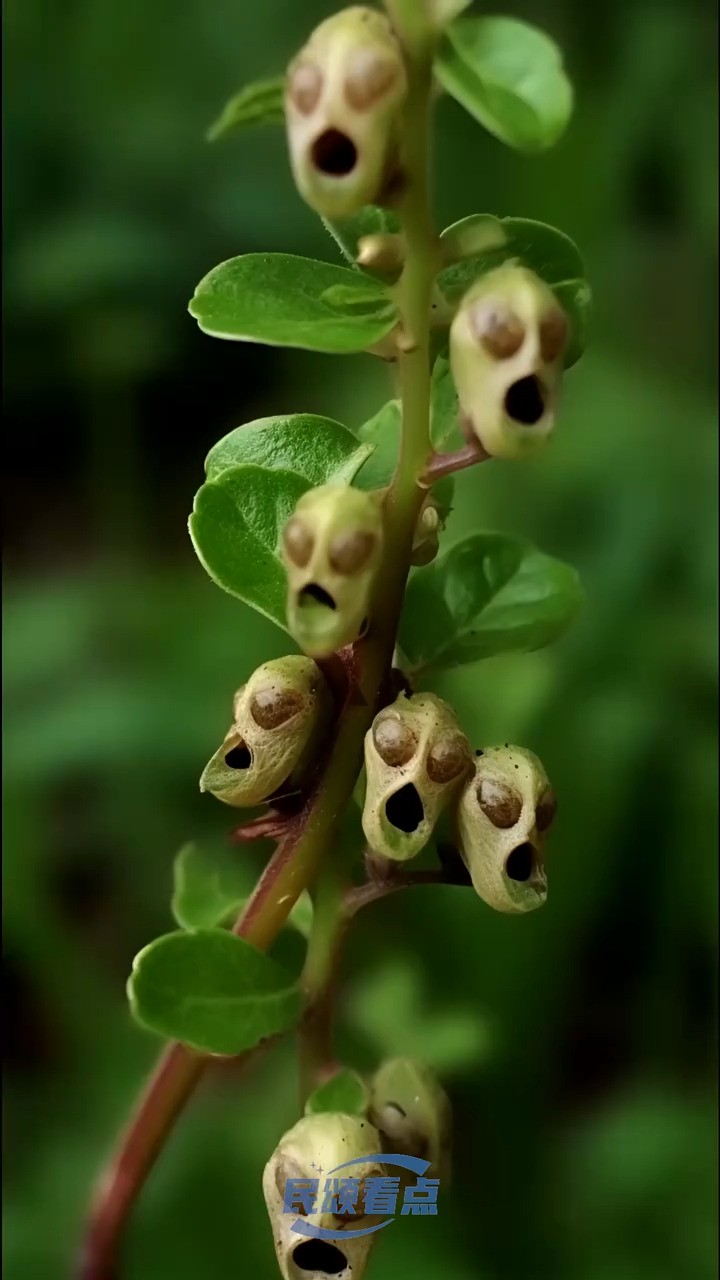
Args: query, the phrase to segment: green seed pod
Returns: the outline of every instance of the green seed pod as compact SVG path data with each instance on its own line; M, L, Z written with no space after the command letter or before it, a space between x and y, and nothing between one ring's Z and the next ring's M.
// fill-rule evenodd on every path
M439 535L442 525L439 513L432 499L428 497L419 516L414 537L411 558L411 564L416 567L426 565L432 562L438 554L439 546Z
M393 703L378 713L365 739L366 790L362 821L364 834L373 852L396 861L411 859L427 844L442 810L448 805L472 767L470 748L451 707L433 694L425 693L408 696L403 693Z
M356 5L330 17L319 26L288 70L286 93L286 115L291 165L298 190L307 203L324 217L337 218L352 215L365 205L378 203L398 172L398 116L408 85L401 50L387 18L375 10Z
M540 760L531 752L512 745L487 749L476 757L474 776L466 782L458 803L456 821L459 847L478 895L494 909L507 913L525 913L543 905L548 894L544 857L545 840L556 813L556 799Z
M372 494L344 485L326 485L303 494L283 532L283 552L288 574L287 618L290 632L305 653L315 658L325 657L357 639L367 619L376 571L382 554L383 530L381 505Z
M465 295L451 326L450 341L451 364L464 426L477 436L489 456L513 459L528 457L545 444L553 429L569 331L567 317L548 286L528 269L517 266L504 266L486 275Z
M447 1179L450 1170L451 1114L450 1101L433 1073L420 1062L402 1058L387 1061L380 1066L371 1083L369 1117L380 1133L385 1153L399 1152L429 1160L431 1168L426 1176Z
M200 790L209 792L225 803L239 807L248 807L266 800L284 784L290 789L298 783L312 759L332 717L331 698L323 676L313 661L298 654L264 663L237 692L234 701L234 722L222 745L209 762L201 776Z
M382 1150L380 1135L369 1122L358 1117L336 1113L318 1113L303 1118L283 1137L266 1167L263 1176L263 1191L272 1228L279 1267L284 1280L324 1280L328 1275L362 1280L376 1234L343 1239L341 1233L361 1230L372 1225L375 1219L363 1212L365 1179L385 1177L384 1168L376 1161L355 1164L333 1175L331 1171L348 1161L374 1155ZM360 1180L355 1203L357 1211L338 1213L323 1210L326 1175L339 1179L351 1178ZM329 1240L306 1237L292 1231L292 1226L299 1216L308 1224L337 1234L340 1238ZM316 1189L318 1199L303 1206L299 1193L302 1188L309 1197ZM298 1180L297 1185L289 1184L289 1180Z

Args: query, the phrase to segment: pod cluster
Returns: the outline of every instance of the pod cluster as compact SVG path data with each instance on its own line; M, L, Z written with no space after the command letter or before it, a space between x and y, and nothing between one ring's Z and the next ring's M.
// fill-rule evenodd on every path
M304 656L292 655L262 664L235 694L233 705L233 722L220 747L208 763L201 776L200 787L228 805L243 807L257 805L280 791L293 790L303 779L332 720L332 700L322 674L312 660Z
M415 857L429 841L444 810L449 809L455 842L478 895L494 909L508 913L528 912L544 904L547 894L545 843L556 812L556 798L540 760L530 751L513 745L486 748L473 754L451 707L433 694L403 694L377 715L365 741L366 785L362 819L363 831L373 854L399 863Z
M451 1112L448 1098L433 1075L423 1064L405 1058L384 1062L368 1084L368 1106L365 1116L328 1111L306 1115L282 1137L264 1170L263 1189L280 1271L285 1280L325 1280L329 1276L348 1276L361 1280L378 1234L358 1234L388 1218L388 1210L373 1206L369 1185L373 1179L399 1179L397 1213L401 1206L404 1186L414 1178L394 1164L382 1164L383 1154L416 1155L431 1162L424 1177L442 1179L449 1169ZM356 1179L351 1207L327 1198L326 1174L332 1179ZM299 1218L308 1235L292 1230ZM330 1190L338 1193L338 1182ZM318 1230L331 1236L312 1234Z
M321 23L287 71L285 106L291 167L300 194L313 209L329 219L353 215L365 205L382 203L399 174L398 135L399 114L407 91L407 75L402 53L389 21L383 14L363 6L352 6Z
M479 440L488 456L519 460L539 450L553 431L569 333L567 318L548 285L527 268L508 264L488 273L466 293L452 323L450 334L450 358L464 429Z

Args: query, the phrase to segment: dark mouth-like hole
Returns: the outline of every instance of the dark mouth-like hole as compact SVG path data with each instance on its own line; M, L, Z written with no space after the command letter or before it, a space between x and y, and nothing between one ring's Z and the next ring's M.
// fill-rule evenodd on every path
M418 792L414 785L407 783L386 801L385 811L386 816L391 825L404 832L409 834L415 831L424 819L424 808Z
M535 425L543 416L545 409L542 385L537 377L533 375L521 379L513 384L508 390L505 400L505 406L508 416L514 420L525 425Z
M300 604L313 601L322 605L334 611L337 608L335 602L330 594L318 584L314 583L309 583L300 593Z
M323 1272L329 1275L340 1275L347 1267L347 1258L338 1248L326 1241L309 1239L299 1244L294 1250L293 1259L297 1266L302 1270L310 1272Z
M525 882L530 879L535 868L535 849L531 843L527 842L512 850L505 863L505 871L508 877L517 882Z
M312 156L315 167L321 172L329 176L338 177L346 176L351 173L357 163L357 150L351 138L338 130L332 128L323 132L316 140L312 149Z
M240 770L248 769L252 764L252 754L249 748L244 744L238 744L225 755L225 763L229 768Z

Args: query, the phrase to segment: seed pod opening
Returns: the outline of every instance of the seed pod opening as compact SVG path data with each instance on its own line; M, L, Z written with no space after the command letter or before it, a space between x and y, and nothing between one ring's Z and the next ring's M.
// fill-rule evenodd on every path
M365 1181L384 1176L384 1168L376 1160L364 1159L382 1151L380 1135L371 1123L358 1117L336 1113L321 1113L304 1117L282 1138L263 1173L263 1190L272 1228L279 1268L285 1280L322 1280L331 1275L362 1280L375 1238L373 1234L348 1239L345 1234L371 1226L379 1219L364 1212ZM346 1201L344 1206L349 1212L333 1212L341 1207L338 1201L326 1200L328 1177L358 1179L358 1187L352 1201ZM305 1238L291 1229L298 1217L311 1227L332 1232L334 1239ZM351 1160L359 1161L335 1174L336 1167Z
M416 856L429 840L440 814L460 788L471 767L470 748L450 706L432 694L402 695L379 713L365 739L366 788L362 822L364 833L371 849L382 856L402 861Z
M384 1062L371 1081L369 1118L381 1134L384 1153L399 1152L429 1160L431 1167L426 1176L446 1179L450 1174L451 1108L449 1100L436 1077L424 1064L411 1059L399 1058Z
M357 639L368 619L375 576L382 552L383 535L382 514L378 500L370 494L346 485L328 485L310 491L301 498L283 533L283 554L288 576L287 618L290 632L305 653L315 658L325 657Z
M450 342L451 364L464 426L477 437L490 457L525 458L543 446L553 431L569 333L567 317L547 284L526 268L507 265L487 274L466 293L451 326Z
M349 216L368 204L378 203L398 171L398 115L407 90L406 70L399 45L387 17L371 9L356 5L330 17L316 29L307 44L288 69L286 92L286 115L291 165L298 190L307 203L323 216L334 218Z
M299 783L309 767L332 718L332 701L324 679L316 664L306 657L293 655L262 664L236 694L234 700L234 722L221 746L211 759L202 774L199 787L231 806L246 807L261 803L285 785L290 789Z
M540 760L531 752L512 745L487 749L476 757L474 775L465 782L457 805L456 824L459 847L477 893L494 909L508 913L524 913L543 905L547 896L547 878L545 866L545 842L556 812L556 799Z

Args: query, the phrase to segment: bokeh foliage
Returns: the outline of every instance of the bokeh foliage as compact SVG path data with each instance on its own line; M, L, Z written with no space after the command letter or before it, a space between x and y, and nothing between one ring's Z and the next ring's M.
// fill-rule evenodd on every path
M524 741L542 756L561 799L546 910L518 921L495 916L462 890L420 890L372 909L349 947L341 1036L362 1063L412 1045L443 1069L456 1106L456 1174L435 1222L396 1223L375 1255L373 1276L460 1280L673 1280L714 1274L714 955L716 946L715 313L716 248L714 12L708 0L636 0L584 7L567 0L527 0L512 11L548 29L563 47L578 96L575 119L557 150L529 161L505 150L448 101L438 108L437 225L481 209L562 225L582 246L598 309L590 350L568 380L565 414L552 451L522 468L500 463L457 477L452 537L486 526L522 536L579 568L589 601L572 633L549 651L494 660L441 679L474 739ZM79 0L59 9L30 0L5 12L5 404L8 422L5 628L6 1270L23 1280L67 1277L89 1184L158 1045L131 1025L123 991L132 956L151 938L170 929L171 859L185 840L222 834L229 817L197 790L197 777L226 721L231 693L257 662L288 650L283 633L213 587L196 563L184 525L209 446L238 423L269 413L312 411L358 426L388 397L381 362L242 347L206 339L184 312L194 283L219 260L267 248L334 259L334 247L292 190L281 132L269 129L208 146L203 136L225 99L249 78L277 74L330 4L268 0L266 5ZM218 1069L178 1131L149 1186L129 1238L127 1280L274 1274L259 1172L296 1104L290 1044L238 1081L232 1067Z

